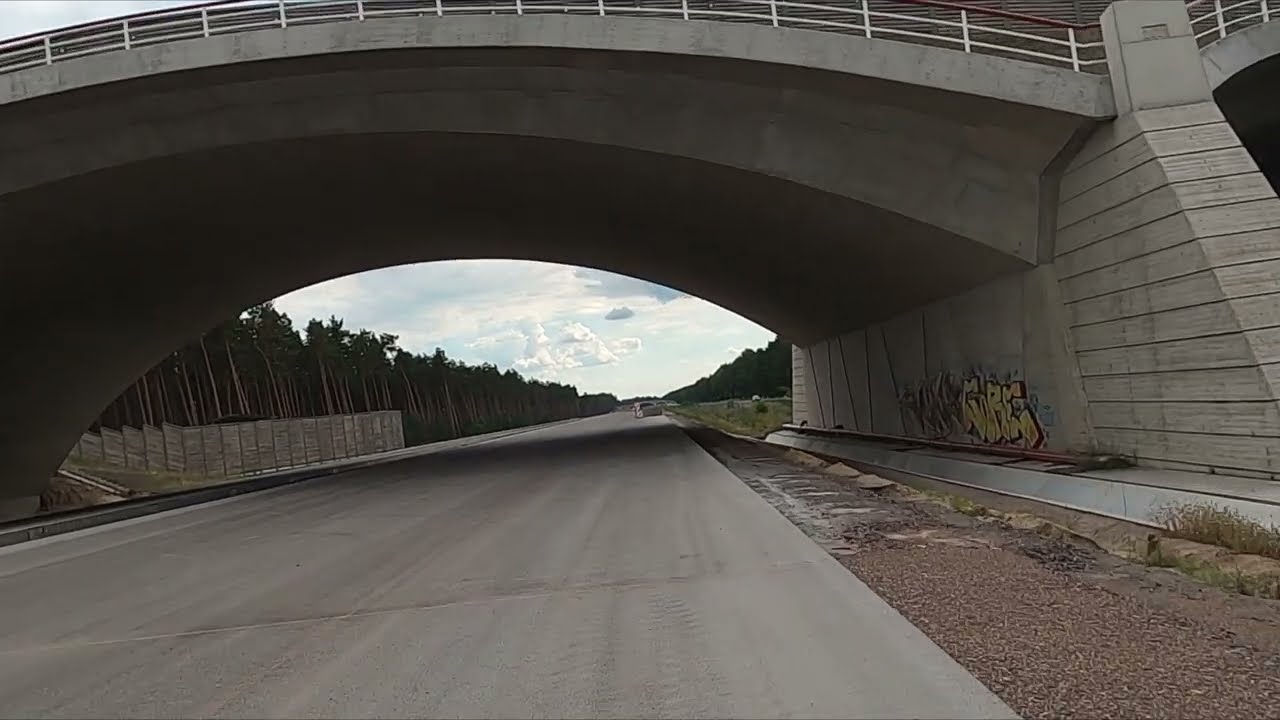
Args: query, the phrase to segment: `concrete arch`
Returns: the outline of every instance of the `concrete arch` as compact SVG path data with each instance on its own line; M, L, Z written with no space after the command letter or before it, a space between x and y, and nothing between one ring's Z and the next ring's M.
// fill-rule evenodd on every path
M1280 188L1280 103L1276 102L1276 88L1280 86L1280 21L1256 24L1203 48L1202 59L1216 100L1226 118L1273 187Z
M1211 88L1215 90L1239 73L1255 65L1280 54L1280 22L1264 22L1241 30L1208 45L1201 50L1201 56Z
M0 358L6 372L30 380L0 396L0 454L9 484L0 495L31 497L101 405L172 347L246 305L331 277L407 262L484 257L545 260L606 269L659 282L733 309L799 343L815 341L1030 266L1038 258L1045 169L1071 139L1108 112L1109 87L1100 78L965 53L817 33L737 25L623 18L477 16L336 23L209 38L121 52L0 77L0 307L35 344Z

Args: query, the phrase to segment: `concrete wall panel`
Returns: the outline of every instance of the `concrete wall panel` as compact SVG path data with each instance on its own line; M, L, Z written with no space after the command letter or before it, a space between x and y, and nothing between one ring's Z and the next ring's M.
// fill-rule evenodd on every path
M316 418L316 434L320 460L324 461L335 459L333 443L333 418L330 416Z
M145 448L146 468L150 471L166 471L166 447L165 436L161 429L150 425L143 425L142 430Z
M288 445L289 461L292 466L300 466L306 464L307 460L306 443L302 425L299 420L295 419L285 422L285 429Z
M186 454L182 428L165 422L161 428L165 440L166 454L165 469L170 472L179 473L186 471Z
M275 451L275 467L283 468L295 466L294 457L294 452L291 445L290 424L289 420L276 419L271 421L272 425L272 445Z
M238 430L242 462L241 470L246 473L258 471L264 469L257 442L256 423L250 422L236 424Z
M804 349L793 345L791 353L792 359L792 414L793 422L797 424L808 423L812 424L808 408L808 388L810 381L808 377L808 365L804 359Z
M244 471L242 450L240 440L240 433L237 424L225 424L218 427L221 440L223 461L226 477L240 476Z
M272 420L260 420L253 423L256 444L258 449L259 463L259 469L277 468L277 453L274 442L275 438L272 429Z
M221 478L227 475L224 455L225 451L221 429L219 426L205 426L200 428L203 447L203 454L206 477Z
M130 469L137 470L146 470L146 449L145 440L141 430L130 426L125 426L121 428L125 455L125 466Z
M106 465L116 467L126 467L125 448L123 435L118 430L103 428L99 431L103 441L103 458Z
M808 370L806 377L806 393L811 423L820 427L828 427L833 424L831 408L832 384L830 377L830 363L828 342L822 342L805 348L806 366Z
M1256 362L1265 363L1280 362L1280 327L1241 333L1229 333L1192 339L1080 352L1077 356L1081 376L1087 376L1186 371L1190 370L1249 366Z
M81 452L80 458L87 463L100 463L104 462L104 453L102 436L96 433L85 433L82 437L80 442Z

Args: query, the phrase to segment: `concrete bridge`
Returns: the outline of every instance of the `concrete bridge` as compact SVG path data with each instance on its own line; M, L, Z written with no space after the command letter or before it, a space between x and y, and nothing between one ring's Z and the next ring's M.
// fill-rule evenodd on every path
M0 307L22 345L0 354L0 511L29 514L46 480L89 421L120 389L185 339L250 304L329 278L399 263L475 257L527 258L591 266L649 279L708 299L773 329L796 345L796 415L813 425L1130 454L1149 461L1275 473L1280 423L1276 275L1280 254L1280 201L1243 144L1272 122L1255 89L1265 83L1270 12L1226 26L1245 12L1211 13L1215 43L1198 8L1174 0L1117 2L1095 26L1046 21L931 0L813 5L778 0L587 2L462 5L455 2L285 2L197 5L0 43ZM1246 50L1224 50L1247 33Z

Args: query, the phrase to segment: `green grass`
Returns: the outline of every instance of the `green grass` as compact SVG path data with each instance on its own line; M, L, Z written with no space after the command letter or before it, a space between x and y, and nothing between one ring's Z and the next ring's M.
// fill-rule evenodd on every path
M668 407L668 411L732 433L762 438L791 421L791 400L738 401L732 404L720 403L697 405L687 405Z

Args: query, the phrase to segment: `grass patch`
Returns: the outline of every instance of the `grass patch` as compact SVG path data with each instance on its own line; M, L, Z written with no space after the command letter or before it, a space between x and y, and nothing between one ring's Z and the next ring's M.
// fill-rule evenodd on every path
M763 400L754 402L745 401L699 405L685 405L669 407L669 411L729 432L759 438L763 438L792 420L790 400Z
M1280 529L1274 526L1268 527L1249 519L1232 509L1205 504L1188 504L1166 508L1157 513L1156 520L1166 527L1167 536L1223 547L1238 553L1251 554L1280 560Z
M1145 564L1173 569L1189 577L1211 586L1228 591L1250 596L1272 599L1280 599L1280 575L1272 573L1250 573L1239 567L1230 566L1229 558L1224 561L1194 555L1166 552L1158 537L1152 536L1147 540L1145 553L1140 553Z

